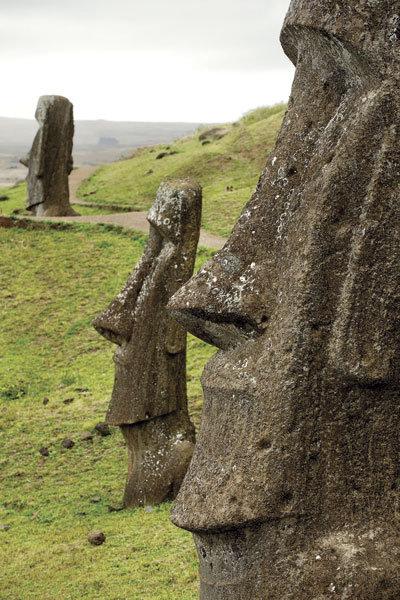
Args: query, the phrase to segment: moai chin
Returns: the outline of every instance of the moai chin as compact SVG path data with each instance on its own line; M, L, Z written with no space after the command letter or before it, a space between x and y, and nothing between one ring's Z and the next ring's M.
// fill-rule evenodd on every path
M148 214L150 233L143 255L121 291L111 303L93 322L94 327L105 337L118 345L114 358L115 366L115 378L112 396L106 419L108 423L120 426L128 447L128 474L124 498L124 507L156 504L175 497L185 474L194 449L194 428L188 416L186 388L186 331L167 313L166 306L169 299L192 275L200 229L202 192L200 185L189 179L164 182L160 185L155 201Z
M68 176L71 172L73 167L72 151L74 130L73 111L73 106L68 99L61 96L47 95L39 98L35 116L39 126L30 151L26 156L21 158L20 162L29 169L27 180L28 190L26 204L26 208L31 211L37 216L65 216L78 214L70 207L69 196Z
M295 0L291 4L280 35L283 48L296 67L291 96L280 134L254 193L235 226L227 244L170 300L171 313L191 332L221 349L207 364L202 377L205 398L201 425L194 456L173 509L173 523L193 532L200 560L201 600L310 600L337 598L343 600L379 600L400 598L399 542L400 494L400 151L399 70L400 2L360 0L356 2Z

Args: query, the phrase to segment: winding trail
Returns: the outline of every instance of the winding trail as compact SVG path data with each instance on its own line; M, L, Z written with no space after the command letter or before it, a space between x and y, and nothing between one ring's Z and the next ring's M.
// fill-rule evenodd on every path
M146 217L147 211L133 211L128 212L98 215L73 216L59 217L29 217L30 219L52 221L75 222L102 223L118 225L128 229L133 229L147 233L149 232L149 224ZM86 179L95 171L99 168L99 164L94 166L84 166L73 170L69 176L70 196L70 203L73 205L93 205L92 203L88 203L81 200L76 197L77 190L82 181ZM200 234L199 245L214 249L221 249L226 242L226 238L214 235L201 229Z

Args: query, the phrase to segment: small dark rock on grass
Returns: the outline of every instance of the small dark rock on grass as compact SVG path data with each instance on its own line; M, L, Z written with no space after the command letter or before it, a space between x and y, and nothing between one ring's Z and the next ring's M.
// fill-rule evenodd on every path
M10 529L10 525L5 523L1 524L0 525L0 531L8 531Z
M111 432L108 424L104 422L100 422L96 424L95 429L103 437L111 434Z
M81 439L82 441L93 442L93 436L92 434L88 432L84 432L83 434L82 432Z
M48 448L43 446L43 447L40 448L39 451L40 454L45 457L49 456L49 450Z
M62 440L62 445L63 447L68 449L72 448L75 444L72 439L66 438Z
M44 397L43 401L43 405L47 405L49 402L49 398L45 397Z
M72 396L71 398L67 398L63 400L64 405L65 404L69 404L73 402L74 400L74 399Z
M99 530L90 533L87 538L90 544L95 545L95 546L100 545L104 543L106 538L103 532Z
M100 497L95 497L91 498L90 502L93 503L98 503L102 500L101 499Z
M108 505L108 508L109 512L118 512L124 510L124 507L122 506Z

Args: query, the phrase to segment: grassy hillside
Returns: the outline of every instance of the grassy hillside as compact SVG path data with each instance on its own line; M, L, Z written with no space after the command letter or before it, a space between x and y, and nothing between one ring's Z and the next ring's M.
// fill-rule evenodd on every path
M113 384L113 346L94 331L90 321L118 292L144 249L145 235L102 225L33 225L0 230L3 284L0 290L0 490L0 560L2 575L0 598L15 600L82 600L194 600L198 593L197 558L190 535L169 523L170 503L148 511L141 509L111 513L108 507L118 505L122 498L127 460L124 441L117 427L109 437L99 437L93 426L104 418ZM284 107L255 110L235 124L222 126L213 132L201 131L168 147L162 146L138 150L131 159L101 168L80 188L80 196L101 204L124 204L140 210L150 207L161 179L193 175L204 187L203 225L210 231L227 235L255 186L282 119ZM198 426L202 402L200 375L214 349L189 335L187 376L190 413ZM0 202L2 214L23 210L26 192L25 184L0 191L8 200ZM108 540L100 547L91 547L86 538L89 531L102 528ZM212 254L202 247L198 250L196 269ZM66 437L75 443L69 450L61 445ZM48 447L49 456L41 455L39 448ZM178 152L157 159L159 152ZM92 441L82 437L92 434Z
M74 225L60 229L0 229L0 248L3 270L3 283L0 293L1 316L0 407L0 560L2 575L0 597L12 600L93 599L187 600L197 596L197 569L195 553L190 535L172 526L169 520L170 503L148 513L144 509L109 513L108 505L119 505L123 493L126 465L125 445L118 428L112 428L112 435L102 438L94 430L95 424L104 419L113 381L112 345L97 334L90 324L93 317L104 308L123 284L143 249L146 237L132 232L125 234L106 226ZM198 424L201 405L199 377L205 363L215 350L191 336L188 343L188 391L192 417ZM102 529L108 538L102 547L90 547L85 536L94 529ZM197 267L210 256L210 251L199 249ZM70 450L61 446L64 438L71 438L75 444ZM93 433L93 442L80 439L84 433ZM43 445L49 449L49 456L45 457L38 452Z
M102 167L97 171L80 187L79 194L83 198L85 194L90 194L90 201L102 203L129 204L133 210L145 210L149 208L153 200L160 181L166 178L190 176L196 178L203 187L203 227L213 233L224 235L229 234L243 207L250 197L269 153L273 146L283 117L285 106L281 105L271 108L258 109L231 125L224 125L218 128L223 136L219 140L212 134L202 139L198 138L208 130L201 130L193 136L181 139L172 144L138 149L130 159ZM158 154L167 153L163 158L157 159Z
M172 144L138 148L130 159L102 166L79 188L78 195L81 199L104 205L128 205L133 210L146 210L151 206L160 182L164 179L189 176L196 178L203 187L203 209L202 226L208 231L225 236L229 234L244 205L250 198L267 157L273 146L284 114L285 104L269 108L261 108L251 112L235 123L211 128L214 132L207 135L207 129L199 130L195 135L177 140ZM0 191L10 197L10 201L0 203L0 209L5 214L10 214L14 209L23 209L26 190L21 186ZM106 211L79 207L80 214L94 214ZM166 154L163 158L157 158L162 152Z

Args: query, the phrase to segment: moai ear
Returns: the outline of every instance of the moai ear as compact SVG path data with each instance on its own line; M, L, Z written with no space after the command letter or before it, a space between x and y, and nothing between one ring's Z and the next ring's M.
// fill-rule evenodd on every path
M341 293L331 346L331 358L345 379L364 385L386 384L400 377L400 207L399 175L400 151L399 111L397 107L388 117L379 156L375 166L360 217L359 224L354 233L348 271ZM393 94L392 108L396 100Z
M187 332L176 320L171 317L168 318L166 337L166 348L168 353L172 354L176 354L183 351L186 345L186 338Z
M44 173L45 166L46 148L48 133L48 122L44 121L38 133L38 138L37 142L38 144L38 158L36 163L36 167L35 176L38 177L42 177Z

